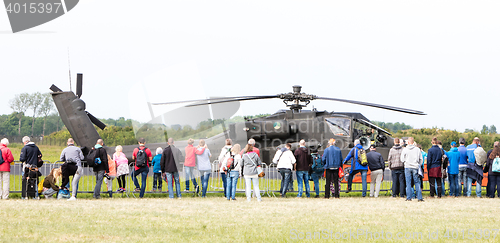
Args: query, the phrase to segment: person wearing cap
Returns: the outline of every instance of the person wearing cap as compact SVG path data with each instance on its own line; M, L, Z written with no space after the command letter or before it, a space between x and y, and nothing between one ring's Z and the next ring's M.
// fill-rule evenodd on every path
M469 172L474 171L473 169L476 161L475 158L474 151L476 148L481 146L480 141L478 137L473 138L473 143L467 146L467 151L468 163L467 167L469 168ZM481 197L482 187L481 187L482 175L477 174L477 176L470 173L467 173L467 197L471 197L471 192L472 184L473 180L477 179L481 179L476 181L476 195L479 199ZM479 178L474 178L476 177L481 177Z
M340 197L340 191L338 190L339 186L339 169L342 165L343 160L342 155L340 148L335 146L335 139L329 139L328 146L323 153L322 160L325 164L324 167L326 176L325 193L325 199L330 199L330 185L333 180L335 190L334 195L335 199Z
M402 198L404 198L406 185L405 184L405 177L404 164L401 160L401 154L404 148L400 144L400 139L395 137L394 142L394 146L390 149L388 157L388 165L391 171L392 179L392 197L394 198L398 196L398 195Z
M466 196L467 192L467 166L468 162L467 149L465 146L465 139L460 137L459 142L460 146L458 147L458 151L460 155L459 164L458 185L459 190L458 192L459 196L463 192L462 196ZM463 185L463 191L462 189L462 183Z
M350 151L344 160L343 163L344 164L350 160L352 160L351 163L351 173L349 174L348 181L348 191L346 192L350 192L352 188L352 181L354 177L357 173L361 173L362 179L362 197L366 197L367 186L367 182L366 178L367 176L368 166L366 165L364 166L359 163L358 152L358 150L363 150L363 148L361 144L359 139L354 140L354 146Z
M460 154L458 150L457 145L455 141L454 141L450 143L451 147L450 151L446 152L446 156L448 157L448 178L450 190L449 195L449 197L457 197L461 194L460 193L458 182L458 181Z
M371 144L370 148L370 152L365 156L367 156L368 166L371 171L370 195L370 197L374 197L377 198L379 194L381 184L383 179L383 175L385 170L385 163L383 158L381 154L377 152L376 151L376 146Z

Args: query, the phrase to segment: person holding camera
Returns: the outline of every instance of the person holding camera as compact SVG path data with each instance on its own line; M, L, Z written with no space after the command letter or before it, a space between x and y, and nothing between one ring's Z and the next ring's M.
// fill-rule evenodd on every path
M83 168L80 161L84 159L83 153L80 148L75 146L73 138L69 138L67 142L68 147L63 150L60 157L60 161L64 161L64 163L61 167L62 173L62 185L61 183L63 189L69 187L69 176L73 176L72 187L72 195L69 200L76 200L76 196L78 187L78 183L80 178L83 174Z

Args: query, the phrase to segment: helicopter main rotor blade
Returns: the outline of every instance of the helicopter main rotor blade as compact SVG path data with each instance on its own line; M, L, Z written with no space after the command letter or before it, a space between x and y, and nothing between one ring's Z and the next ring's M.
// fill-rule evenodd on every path
M262 96L246 97L242 97L225 100L217 100L213 101L210 99L208 99L196 104L187 105L186 107L190 107L197 106L212 104L218 104L223 103L240 101L253 100L264 99L279 98L279 96L275 95L270 95L268 96Z
M263 97L268 97L266 96L238 96L236 97L226 97L214 98L206 99L190 100L182 101L168 102L156 103L152 103L152 105L164 105L177 104L195 102L199 102L216 101L231 100L226 102L230 102L235 100L234 99L256 98Z
M408 109L390 106L383 105L370 103L357 101L341 99L336 98L320 97L316 97L316 99L325 100L336 101L361 105L367 106L384 109L400 112L411 114L420 115L427 115L421 111L419 111Z

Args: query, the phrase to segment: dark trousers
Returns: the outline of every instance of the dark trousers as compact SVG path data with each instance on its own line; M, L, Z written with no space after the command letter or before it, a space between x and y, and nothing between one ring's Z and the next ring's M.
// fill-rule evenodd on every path
M285 169L281 168L283 169L279 169L279 173L280 173L282 178L280 192L281 192L281 196L284 197L286 196L286 192L289 190L291 190L289 187L289 182L292 177L292 173L291 169Z
M339 169L332 170L330 169L326 169L326 177L325 194L325 198L329 198L330 196L330 185L332 181L334 184L335 191L334 196L335 198L339 198L340 196L338 188L339 188L339 177L338 172L339 174Z
M500 176L490 175L488 177L488 182L490 185L489 190L488 188L490 198L494 198L495 196L495 189L497 192L497 196L499 196L500 198Z
M159 189L161 192L162 188L162 177L161 173L154 173L153 178L153 190Z
M78 168L76 164L77 163L69 163L65 162L61 167L62 173L62 182L61 186L64 187L69 188L69 177L75 175Z
M433 198L437 190L437 194L439 198L440 197L442 196L441 191L442 193L442 180L441 178L433 177L429 177L430 189L430 196ZM437 185L437 189L436 188L436 183Z
M126 186L126 174L124 175L118 176L117 179L118 183L120 188L125 188Z
M392 177L392 195L393 197L397 197L398 195L403 198L405 195L406 186L405 179L405 174L404 169L396 169L391 171Z

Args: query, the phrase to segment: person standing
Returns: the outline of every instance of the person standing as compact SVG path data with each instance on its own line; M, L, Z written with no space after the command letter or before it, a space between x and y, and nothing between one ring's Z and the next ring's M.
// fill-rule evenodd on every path
M479 147L481 147L479 138L475 137L473 140L473 143L468 146L467 147L467 156L468 160L467 169L467 197L471 197L471 192L473 180L477 181L476 182L476 196L481 199L482 187L481 185L482 181L483 175L482 171L483 167L476 164L476 159L474 154L474 150Z
M247 144L244 150L244 154L242 158L243 162L243 175L245 179L245 189L247 201L251 201L251 187L253 183L254 194L257 198L258 202L262 201L259 188L259 179L257 169L262 163L260 158L257 154L253 149L253 144Z
M210 160L211 154L204 140L203 139L199 141L199 144L196 151L195 151L198 164L198 171L199 169L201 175L202 195L203 198L206 197L206 193L208 188L208 184L211 173L211 164Z
M123 149L121 145L117 145L115 149L115 153L113 155L113 159L116 163L117 167L117 179L119 187L120 188L116 191L119 193L120 192L125 192L126 190L126 176L130 173L130 169L128 164L128 160L126 156L122 151Z
M437 144L438 142L435 136L432 140L432 147L428 150L427 165L428 176L430 185L430 198L434 197L437 191L438 198L441 198L442 194L442 180L441 182L442 174L441 170L442 162L442 155L443 157L442 151ZM437 188L435 187L437 183Z
M367 184L367 180L366 180L368 168L367 165L361 165L358 156L360 150L364 150L360 143L360 139L356 139L354 142L354 146L350 151L344 160L343 163L344 164L350 160L352 160L351 163L351 173L349 174L348 181L348 192L350 192L352 188L352 182L354 177L357 173L361 173L362 179L362 196L366 198Z
M146 186L147 176L149 172L149 163L152 159L152 154L149 148L145 147L145 139L141 137L138 141L139 147L134 149L132 159L135 160L134 170L133 175L133 179L135 187L135 192L140 192L139 198L143 198L145 191ZM138 175L141 175L142 182L140 187L137 178Z
M23 164L22 187L22 199L25 199L27 196L26 192L27 186L27 179L29 176L30 167L37 171L38 171L38 159L42 157L42 153L41 152L34 142L31 142L29 136L24 136L22 139L24 146L21 151L19 160L24 163ZM36 193L36 197L38 198L38 193Z
M401 154L401 160L404 164L405 169L406 185L406 197L407 197L406 201L411 201L414 196L413 191L411 185L411 178L413 178L415 184L415 188L418 199L419 202L423 202L422 193L418 172L419 168L423 162L423 157L421 152L419 148L414 145L414 138L409 136L408 140L408 145L404 148Z
M11 164L14 160L14 158L11 151L8 147L9 143L9 141L7 138L3 138L0 142L0 195L0 199L7 199L9 198L10 186L10 170Z
M231 166L235 168L227 168L227 161L224 165L223 170L228 171L227 178L227 187L226 191L227 193L227 197L226 195L227 200L236 200L235 197L236 190L238 179L240 175L241 171L241 167L243 162L240 154L241 147L239 144L235 144L231 149L231 153L230 157L234 160L233 161L232 163L234 164ZM225 160L229 160L229 158Z
M64 161L64 163L61 167L62 175L62 183L61 185L63 190L69 186L69 176L73 176L73 179L71 187L72 189L72 195L68 200L73 201L71 200L76 200L78 185L80 178L83 174L83 168L81 162L84 158L84 156L80 148L75 146L72 137L67 140L67 146L61 153L60 157L60 161Z
M445 152L448 158L448 178L450 190L449 195L449 197L453 197L451 196L458 197L460 194L460 192L458 184L459 164L460 158L460 154L458 150L457 145L455 141L451 142L451 148L449 152Z
M320 188L319 183L319 179L324 176L323 175L325 171L321 156L318 153L318 149L316 148L312 148L311 151L311 157L313 164L311 167L311 177L314 183L314 189L316 194L315 198L319 198Z
M500 158L500 151L499 142L498 141L494 142L494 148L488 152L488 158L486 166L488 173L488 181L490 185L487 189L489 191L487 195L491 198L495 198L495 191L497 191L497 196L500 197L500 172L494 172L493 169L493 162L496 158Z
M340 197L340 191L338 190L339 186L339 169L342 165L343 160L342 155L340 148L336 147L335 144L336 143L335 139L331 138L328 143L328 146L325 150L322 156L322 160L325 164L324 167L326 176L325 193L325 199L330 199L330 185L333 181L335 190L334 195L335 199Z
M465 146L465 138L460 138L459 141L460 146L458 147L459 155L460 153L459 166L458 184L459 190L459 194L461 194L464 196L468 195L467 194L467 168L468 162L467 149ZM463 191L462 188L462 183L463 185Z
M181 190L180 185L178 168L181 166L179 164L182 160L182 154L180 150L174 146L174 142L173 138L168 138L168 145L163 151L161 158L161 171L166 174L168 185L169 198L173 199L174 195L172 181L175 181L176 192L177 194L177 198L181 198Z
M101 162L98 164L94 165L93 170L95 174L96 178L96 184L94 190L93 197L94 199L98 199L102 198L100 196L101 188L105 173L109 173L108 160L108 156L106 151L103 146L103 141L102 139L98 139L96 144L92 150L96 150L95 153L95 158L99 158Z
M193 185L195 188L195 192L198 193L199 192L199 188L195 177L194 176L194 170L196 166L196 152L197 148L193 146L194 142L192 138L188 139L188 144L185 148L185 161L184 165L185 181L185 192L189 192L190 188L190 181L191 179ZM204 148L200 149L204 151Z
M153 192L155 192L158 190L161 194L162 190L162 174L161 161L163 150L160 146L156 150L156 156L152 158L153 174L154 172L153 179ZM167 183L168 185L168 180Z
M376 148L375 144L370 146L370 151L367 155L368 165L371 172L370 195L370 197L374 197L377 198L379 194L380 188L382 182L385 169L385 163L383 158L381 154L377 152L376 153Z
M401 154L404 148L400 144L400 139L395 137L394 142L394 146L390 149L388 157L388 165L391 171L392 179L392 197L396 197L399 195L402 199L405 194L405 174L404 165L401 159Z
M281 181L280 194L282 198L286 197L286 193L289 189L289 182L292 175L292 171L293 167L296 162L296 159L294 155L291 151L291 144L287 143L282 149L278 149L273 159L273 163L277 165L277 169L280 174L282 179Z
M299 144L300 148L296 149L294 155L296 158L295 168L298 185L298 193L297 197L300 198L302 197L303 189L303 184L305 185L306 195L307 198L310 198L309 171L312 163L312 158L309 149L306 148L306 144L305 140L300 140Z
M227 159L230 157L231 153L232 144L232 140L228 138L227 140L226 138L226 144L221 150L221 152L218 158L219 164L219 169L221 177L223 183L224 193L224 197L227 197L227 189L226 191L227 184L226 173L223 169L224 165L228 164L227 163Z

